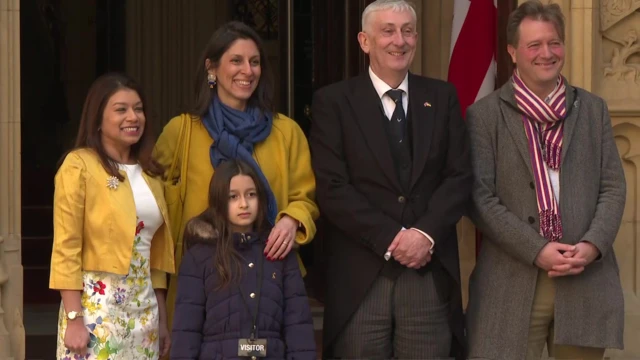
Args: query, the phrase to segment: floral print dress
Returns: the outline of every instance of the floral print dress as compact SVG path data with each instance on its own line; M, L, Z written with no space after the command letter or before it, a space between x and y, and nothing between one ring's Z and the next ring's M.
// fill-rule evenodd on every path
M134 237L132 256L128 274L123 276L104 272L92 272L88 271L83 273L83 284L84 288L81 299L84 322L89 331L88 356L80 356L68 350L64 345L64 339L67 323L63 305L60 309L58 328L57 360L114 360L159 359L159 316L157 300L151 283L150 268L150 253L151 241L155 232L164 222L154 197L142 175L140 165L121 165L127 173L127 180L131 181L137 216L137 225Z

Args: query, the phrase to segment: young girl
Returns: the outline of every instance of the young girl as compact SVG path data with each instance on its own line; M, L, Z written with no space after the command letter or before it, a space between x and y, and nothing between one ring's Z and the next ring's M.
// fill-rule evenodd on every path
M313 325L304 285L294 252L289 254L282 260L265 259L265 242L270 230L267 219L267 198L265 189L255 171L247 164L238 160L231 160L218 165L210 184L208 209L187 223L184 236L187 249L179 269L178 286L173 326L171 359L258 359L316 359Z

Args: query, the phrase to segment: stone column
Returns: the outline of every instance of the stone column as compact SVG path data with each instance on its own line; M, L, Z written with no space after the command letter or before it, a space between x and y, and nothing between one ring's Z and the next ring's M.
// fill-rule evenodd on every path
M25 359L24 332L22 317L23 280L20 249L21 243L20 152L20 25L19 0L0 0L0 359Z

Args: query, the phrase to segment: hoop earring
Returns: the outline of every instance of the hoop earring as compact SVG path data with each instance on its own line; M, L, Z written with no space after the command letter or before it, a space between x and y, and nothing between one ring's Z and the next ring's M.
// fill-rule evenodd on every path
M211 74L208 74L207 78L210 89L213 89L217 82L216 76Z

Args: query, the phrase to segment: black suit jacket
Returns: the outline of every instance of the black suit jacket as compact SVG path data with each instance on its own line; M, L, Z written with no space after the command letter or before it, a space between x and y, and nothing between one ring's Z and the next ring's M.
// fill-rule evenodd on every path
M467 136L454 87L446 82L409 74L409 115L411 122L413 164L410 190L404 191L398 179L384 126L380 100L367 73L360 76L322 88L314 94L312 109L313 118L310 139L312 162L317 184L317 201L328 226L325 245L327 256L327 290L325 302L324 333L323 341L327 357L331 354L331 345L363 299L374 280L379 276L396 276L405 268L394 260L386 262L383 257L388 247L401 228L415 227L429 234L435 241L435 251L431 265L418 271L439 268L444 275L437 278L439 293L448 298L451 304L450 318L454 337L453 356L464 356L464 323L462 315L456 224L463 214L470 197L472 174Z

